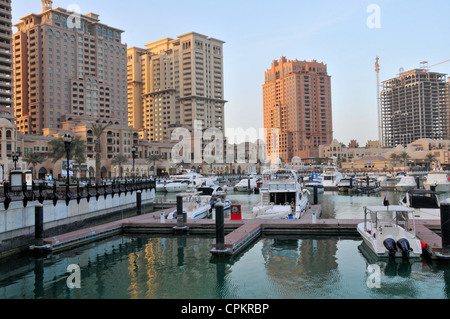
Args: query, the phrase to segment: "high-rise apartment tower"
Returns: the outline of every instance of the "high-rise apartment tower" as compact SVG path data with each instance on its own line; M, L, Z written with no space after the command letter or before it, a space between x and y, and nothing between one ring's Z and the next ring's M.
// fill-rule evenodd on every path
M14 119L13 98L13 69L12 36L12 27L11 0L0 0L0 117L4 117L10 119Z
M383 87L381 93L383 142L385 147L394 147L398 145L405 146L421 138L428 138L436 140L449 139L448 123L448 91L449 85L446 79L446 75L422 68L404 72L397 77L383 82Z
M44 128L62 128L61 121L81 116L126 125L128 120L126 72L126 45L121 42L123 31L101 23L97 14L89 13L85 15L61 8L52 8L52 0L42 0L44 10L39 14L30 14L24 17L15 25L18 30L13 36L15 113L18 130L26 134L42 134Z
M330 144L333 139L332 112L331 85L331 78L327 72L327 66L314 60L310 62L295 60L291 61L282 56L279 61L273 61L271 69L266 71L263 90L264 127L267 131L266 139L268 155L270 158L274 154L284 162L289 162L295 156L305 159L318 157L318 147L322 144Z
M141 137L145 137L152 141L158 142L170 140L171 129L178 127L194 128L195 120L202 121L203 128L215 127L224 131L224 107L226 102L224 97L223 54L223 41L193 32L189 32L174 39L167 38L147 44L145 49L133 47L128 49L128 98L129 114L128 125L141 131Z

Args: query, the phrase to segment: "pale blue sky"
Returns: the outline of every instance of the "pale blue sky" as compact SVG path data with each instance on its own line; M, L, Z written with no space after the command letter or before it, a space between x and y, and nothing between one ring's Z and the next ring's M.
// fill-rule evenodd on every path
M450 0L413 1L399 0L343 0L339 1L323 0L309 1L225 0L174 0L170 1L116 0L55 0L53 5L65 8L72 4L79 5L83 14L91 12L98 13L103 23L125 30L123 41L129 45L142 47L147 43L167 37L175 38L179 35L193 31L225 41L224 56L225 99L229 101L226 107L226 128L259 128L263 125L262 102L262 86L264 82L264 73L271 65L272 60L285 56L288 60L310 60L315 59L328 65L328 71L332 78L333 115L334 137L347 145L351 139L356 139L363 147L368 140L378 140L375 59L379 55L381 65L380 80L386 80L396 76L402 66L406 70L420 67L420 62L426 60L431 65L450 59ZM41 0L13 0L13 24L26 14L41 12ZM380 8L381 28L369 28L366 21L374 13L366 10L373 3ZM450 74L450 62L434 67L433 71Z

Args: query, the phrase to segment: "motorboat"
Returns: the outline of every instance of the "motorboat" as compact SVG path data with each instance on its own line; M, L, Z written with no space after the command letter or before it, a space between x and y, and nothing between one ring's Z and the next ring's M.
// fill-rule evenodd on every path
M244 192L251 191L256 188L257 188L257 181L256 179L252 177L247 177L249 178L245 178L239 181L235 186L236 191L240 192Z
M350 177L343 177L337 185L339 191L342 192L346 192L346 191L355 189L357 182L354 178Z
M181 193L177 196L182 196L183 200L182 199L183 207L183 214L185 211L187 215L187 219L202 219L207 218L209 214L211 209L210 196L203 196L202 193L196 192L188 192L184 193ZM168 219L177 219L178 214L177 209L168 214Z
M426 178L426 181L424 181L424 188L428 190L433 190L438 193L445 193L450 192L450 182L448 178L447 173L445 172L441 169L434 170L429 172Z
M404 172L400 172L396 175L395 179L400 180L404 177L408 175Z
M420 258L422 251L422 243L416 236L414 216L414 209L409 208L401 205L393 205L391 206L370 206L364 207L364 222L357 224L357 230L367 247L379 258L402 258L406 259L413 258Z
M337 186L337 185L343 177L342 173L337 170L339 169L335 166L328 166L324 168L322 175L322 182L324 187L333 187Z
M440 201L438 196L436 192L431 191L422 189L414 189L408 191L402 199L400 199L400 205L413 209L414 209L415 213L414 217L422 219L440 219Z
M417 188L417 183L414 177L410 175L407 175L402 177L395 187L397 191L405 192L415 188Z
M190 172L182 175L175 175L170 178L171 181L165 185L165 191L169 193L175 193L184 192L188 190L193 190L201 186L209 186L214 185L214 179L208 178L200 174L194 172Z
M224 187L216 185L213 185L209 186L205 186L197 188L197 191L203 196L210 196L210 201L211 209L214 208L215 204L220 203L224 204L224 210L230 209L231 207L232 202L230 200L226 199L227 193L226 189Z
M317 174L312 174L305 186L308 190L312 192L316 186L318 194L319 193L323 193L324 191L324 186L322 181L322 177Z
M262 185L260 189L260 201L253 209L253 217L256 219L299 219L308 208L310 206L308 198L309 190L303 189L294 170L281 168L279 169L272 169L264 171L262 176Z
M361 178L357 181L356 186L355 192L366 194L369 194L376 193L382 190L380 183L378 179L368 176L364 177L366 178Z

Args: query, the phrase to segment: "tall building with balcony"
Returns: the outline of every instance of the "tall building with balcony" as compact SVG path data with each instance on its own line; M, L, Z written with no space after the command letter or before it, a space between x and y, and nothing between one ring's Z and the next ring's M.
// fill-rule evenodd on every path
M51 0L42 0L44 10L39 14L30 14L24 17L16 24L17 32L13 36L14 78L14 91L16 123L18 130L26 134L42 134L45 128L62 128L62 121L74 119L80 116L87 116L95 120L101 120L126 125L128 120L126 73L126 44L122 43L122 30L101 23L97 14L89 13L85 15L75 13L59 7L53 9Z
M14 117L13 98L13 66L12 33L12 27L11 0L0 0L0 117L6 118L12 121Z
M422 138L429 138L435 140L445 140L449 139L449 122L448 93L449 85L445 74L435 72L431 72L425 68L407 71L402 73L397 77L383 82L383 87L380 94L382 117L383 146L388 147L395 147L400 144L404 146Z
M327 66L314 60L310 62L305 61L291 60L281 57L279 61L273 61L271 69L267 70L265 74L265 82L263 86L263 97L264 127L267 133L266 140L268 156L280 158L285 163L289 163L293 157L298 156L301 160L319 157L319 145L331 144L333 137L332 112L331 79L327 72Z
M141 138L146 137L152 142L160 142L170 140L172 128L181 127L194 128L195 120L201 120L204 128L214 127L224 131L224 107L226 102L224 98L223 53L223 41L193 32L178 36L177 39L166 38L147 44L145 49L133 47L128 49L128 100L129 112L128 125L140 130Z

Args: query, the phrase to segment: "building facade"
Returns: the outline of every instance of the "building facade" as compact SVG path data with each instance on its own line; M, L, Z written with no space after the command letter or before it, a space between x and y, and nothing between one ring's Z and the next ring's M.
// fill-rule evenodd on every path
M129 113L128 124L140 131L140 137L147 137L150 142L162 142L171 140L170 132L177 127L189 127L194 128L195 121L202 121L203 128L219 128L223 133L225 128L224 115L224 109L226 102L224 98L223 41L202 35L191 31L174 39L167 38L147 44L145 49L133 47L128 49L128 97Z
M327 72L327 66L314 60L310 62L295 60L291 61L282 56L279 61L273 61L271 69L266 71L263 90L264 127L267 131L266 139L268 156L281 158L284 163L290 162L293 157L297 156L303 160L319 156L319 145L331 144L333 137L331 85L331 78Z
M382 142L383 146L388 147L394 147L398 145L405 145L422 138L427 138L435 140L444 140L448 139L449 132L448 127L448 90L449 86L445 74L434 72L430 72L425 69L415 69L410 71L404 72L397 77L383 82L383 86L381 94Z
M25 134L43 134L43 128L62 128L61 116L89 116L96 119L111 119L127 125L128 119L126 73L126 46L121 39L123 31L101 23L98 15L93 13L79 14L74 17L74 12L58 7L53 9L51 0L43 0L43 11L39 14L30 14L24 17L16 24L17 32L13 36L14 74L14 93L16 124L19 131Z
M14 117L13 98L13 63L12 40L12 27L11 0L0 0L0 117L11 119Z

